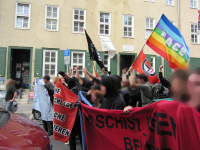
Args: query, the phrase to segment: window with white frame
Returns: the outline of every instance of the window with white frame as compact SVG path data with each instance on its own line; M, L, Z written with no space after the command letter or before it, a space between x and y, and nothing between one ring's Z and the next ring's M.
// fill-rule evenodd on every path
M145 39L148 39L152 32L153 32L155 24L155 19L151 18L145 18Z
M197 32L197 24L193 23L191 23L191 43L198 43L199 40Z
M169 5L173 6L174 4L174 0L165 0L165 4L168 5Z
M100 19L99 17L100 21L99 19L100 23L99 21L100 25L99 23L100 30L99 28L99 34L104 35L110 35L110 25L111 27L110 22L111 22L110 13L106 13L100 12Z
M57 70L57 50L43 50L43 76L48 75L51 77L56 76Z
M104 65L109 72L110 69L110 59L108 53L104 53Z
M78 33L84 33L84 31L86 23L85 24L86 18L86 10L78 9L73 9L73 32Z
M25 3L21 3L17 2L16 5L15 21L15 28L28 29L30 28L30 14L31 4Z
M130 15L123 15L123 36L126 37L134 37L134 16Z
M73 69L73 73L75 76L76 72L74 69L74 67L78 67L78 71L80 76L83 77L84 77L84 73L82 71L83 68L85 68L85 53L83 52L73 52L75 51L71 52L71 57L72 55L71 60L71 66Z
M155 71L155 56L151 56L151 66L154 71Z
M198 0L190 0L190 7L193 8L198 8Z
M144 1L155 2L155 0L154 0L146 0Z
M58 31L59 13L59 6L55 6L47 5L45 7L45 30L56 31Z

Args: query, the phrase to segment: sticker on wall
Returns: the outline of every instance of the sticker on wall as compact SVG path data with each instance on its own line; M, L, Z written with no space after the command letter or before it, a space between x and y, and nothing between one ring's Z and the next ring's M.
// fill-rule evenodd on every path
M29 74L28 70L27 72L26 70L24 73L24 76L28 76Z

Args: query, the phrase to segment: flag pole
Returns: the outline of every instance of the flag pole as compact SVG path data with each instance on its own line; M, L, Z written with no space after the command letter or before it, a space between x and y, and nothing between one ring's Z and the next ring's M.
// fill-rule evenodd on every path
M96 74L96 68L95 68L93 60L92 59L93 67Z
M144 50L144 47L145 47L146 43L143 46L138 55L139 56L143 49ZM131 66L134 65L135 62L137 60L137 57ZM126 75L128 75L129 70L127 71ZM129 68L130 69L130 68Z

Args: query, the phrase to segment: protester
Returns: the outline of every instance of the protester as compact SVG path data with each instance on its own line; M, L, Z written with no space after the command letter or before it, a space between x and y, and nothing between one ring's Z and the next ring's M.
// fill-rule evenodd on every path
M171 84L168 80L163 77L162 70L164 66L162 64L159 68L159 79L162 85L167 88L170 89L171 88Z
M130 92L128 88L129 86L130 85L128 80L127 79L123 79L125 80L121 81L121 88L120 92L121 90L121 95L122 95L126 104L126 106L130 105Z
M130 89L129 87L130 95L130 104L129 105L133 107L142 107L141 94L141 90L136 88L131 87Z
M70 80L69 78L67 82L69 90L76 94L77 95L79 94L77 93L81 90L81 86L76 84L76 80L74 78L70 78Z
M134 71L132 67L130 67L130 72L131 74L129 78L131 88L134 90L136 89L140 89L141 93L141 98L142 104L146 104L152 101L153 97L152 93L152 89L149 83L148 82L148 78L145 74L141 74L137 75L138 85L135 81L134 75Z
M76 79L77 81L81 86L89 89L93 84L94 83L89 80L85 78L80 77L79 73L79 69L78 71L79 67L74 67L74 69L76 72Z
M6 110L10 112L13 112L13 102L15 99L17 95L17 91L15 87L14 86L14 81L12 79L8 79L7 81L7 85L8 87L7 92L5 98L6 106Z
M38 100L40 109L39 109L41 113L41 117L43 122L43 127L46 132L48 132L48 134L49 136L53 134L53 106L47 89L45 88L46 86L45 81L47 84L50 80L50 77L49 76L45 76L43 79L38 81L36 91L36 96Z
M43 80L45 84L46 85L44 85L48 92L49 97L50 95L50 100L53 106L53 102L54 96L53 98L54 92L54 86L50 81L50 77L49 76L45 76L44 75Z
M117 75L111 75L114 77L115 83L116 83L119 90L121 89L121 85L122 77L121 77Z
M51 104L53 105L54 93L54 87L52 83L50 81L50 77L49 76L45 76L44 75L43 80L45 84L44 87L47 89L49 97L50 97ZM53 121L49 121L48 124L48 134L49 136L53 135Z
M173 100L178 101L184 102L184 103L188 101L189 100L188 87L187 89L188 79L189 75L187 71L183 70L175 70L172 74L170 78L171 86L171 88L169 90L170 95L172 96Z
M141 94L141 90L137 88L131 87L129 82L129 86L128 89L130 93L130 101L129 105L133 107L142 107ZM124 77L125 79L128 79L130 75L130 71L128 71L127 76L126 74L126 78L124 74ZM138 74L136 74L135 77L135 83L139 83L137 82L138 78Z
M90 73L88 72L86 68L82 68L84 69L82 70L84 74L88 75L92 80L94 84L95 81L98 85L102 79L103 78L106 76L108 76L104 74L100 76L97 78ZM103 67L102 70L104 69Z
M55 86L59 78L59 76L58 78L57 76L52 79L52 84Z
M75 122L72 130L71 133L69 140L70 150L76 150L76 135L77 133L80 140L82 146L82 143L81 129L80 124L80 118L78 114L77 112ZM78 83L77 85L76 82L75 78L69 78L67 82L69 90L73 92L74 94L78 95L78 92L81 91L81 87Z
M100 90L100 86L98 83L97 85L93 85L91 89L88 91L87 95L91 95L91 100L93 104L93 105L95 108L99 108L101 104L104 100L103 96Z
M81 147L82 145L82 140L81 129L80 122L80 118L78 114L78 112L75 119L74 125L71 132L70 136L69 141L70 150L76 150L76 136L78 133L78 137L80 141Z
M104 77L101 81L101 86L100 88L102 93L106 99L102 104L100 107L100 108L107 109L114 109L123 110L126 105L123 99L124 98L119 95L119 87L118 87L116 82L116 78L112 76L108 76Z
M196 69L195 70L189 77L188 82L188 91L190 95L190 102L189 100L188 104L190 107L194 107L194 108L196 107L200 113L200 108L199 110L200 106L200 67Z
M21 93L22 89L22 86L20 82L21 81L16 81L15 87L17 90L17 94L18 94L21 99L22 97Z

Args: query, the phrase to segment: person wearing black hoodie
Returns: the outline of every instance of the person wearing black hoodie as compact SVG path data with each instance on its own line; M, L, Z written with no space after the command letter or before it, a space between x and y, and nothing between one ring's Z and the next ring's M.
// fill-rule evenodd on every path
M70 150L76 150L76 133L78 133L78 136L80 140L82 146L81 126L80 128L80 118L77 112L73 128L72 129L71 134L69 140L69 142ZM67 81L68 86L69 90L73 92L74 94L78 95L78 93L81 89L81 87L78 83L77 85L75 78L69 78Z
M122 96L120 96L119 92L119 88L116 81L116 77L111 76L108 76L104 77L101 81L101 86L100 88L102 93L106 99L101 105L100 108L105 109L112 109L123 110L126 105L124 101Z

